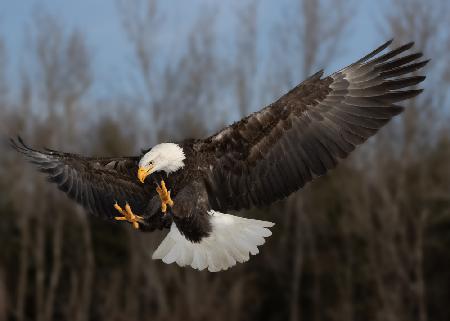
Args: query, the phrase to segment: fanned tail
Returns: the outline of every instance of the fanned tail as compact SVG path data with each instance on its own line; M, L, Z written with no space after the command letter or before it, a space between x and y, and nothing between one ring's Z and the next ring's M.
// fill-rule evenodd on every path
M207 268L211 272L216 272L227 269L233 266L238 262L241 263L248 261L251 255L255 255L259 253L258 247L265 243L265 238L272 234L269 228L275 225L271 222L249 219L221 213L213 211L209 211L211 218L212 232L208 237L204 238L198 243L193 243L186 239L179 231L173 222L169 233L153 254L152 259L161 259L164 263L169 264L176 262L180 266L190 266L195 269L202 270Z

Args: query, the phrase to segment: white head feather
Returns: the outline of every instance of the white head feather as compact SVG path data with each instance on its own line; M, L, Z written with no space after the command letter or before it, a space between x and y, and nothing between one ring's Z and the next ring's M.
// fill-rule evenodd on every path
M152 172L160 171L164 171L168 174L176 171L184 166L184 159L186 158L183 149L179 145L172 143L162 143L157 145L156 145L148 152L143 156L139 162L139 167L144 167L148 166L152 164L153 166Z

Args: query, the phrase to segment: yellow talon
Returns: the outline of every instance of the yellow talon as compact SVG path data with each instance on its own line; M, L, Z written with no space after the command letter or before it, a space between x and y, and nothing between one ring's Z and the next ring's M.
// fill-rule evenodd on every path
M166 213L167 209L167 205L170 205L168 206L173 207L174 203L172 199L171 198L170 191L167 190L164 180L161 181L161 186L157 186L156 190L159 195L161 202L161 211L164 213Z
M127 221L131 223L135 229L139 229L139 223L143 223L144 219L142 216L136 215L132 212L131 208L128 203L126 203L124 211L117 203L114 204L114 208L123 216L118 216L114 217L115 220L122 221Z

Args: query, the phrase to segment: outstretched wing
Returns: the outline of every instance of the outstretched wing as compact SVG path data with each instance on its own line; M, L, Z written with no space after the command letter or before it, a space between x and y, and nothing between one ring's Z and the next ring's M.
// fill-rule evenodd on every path
M93 214L107 218L112 218L119 215L112 205L116 201L123 205L127 201L136 213L143 213L151 196L137 180L136 176L139 157L94 158L84 157L79 155L59 152L52 150L39 151L26 146L19 137L18 141L11 140L12 147L26 156L28 160L36 165L40 171L47 174L49 181L57 184L58 188Z
M322 71L317 73L265 108L252 114L218 133L198 143L197 150L206 153L210 156L207 182L211 201L215 210L239 209L269 204L288 195L302 187L316 176L324 175L328 170L335 167L339 159L345 158L358 145L364 142L373 135L394 116L404 109L395 103L417 96L422 90L407 89L423 81L426 77L409 75L424 66L428 61L416 61L423 55L419 53L400 55L413 46L411 42L383 55L375 57L393 42L389 41L363 58L342 70L322 79Z

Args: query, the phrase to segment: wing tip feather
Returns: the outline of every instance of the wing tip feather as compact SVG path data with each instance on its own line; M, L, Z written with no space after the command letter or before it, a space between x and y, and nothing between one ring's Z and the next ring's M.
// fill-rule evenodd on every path
M17 151L23 154L25 154L29 149L25 144L20 136L19 135L15 138L10 137L9 142L10 142L10 146Z
M383 51L388 47L391 45L394 40L394 38L391 38L391 39L387 41L365 56L354 63L353 65L356 64L365 62L375 56L379 53Z

